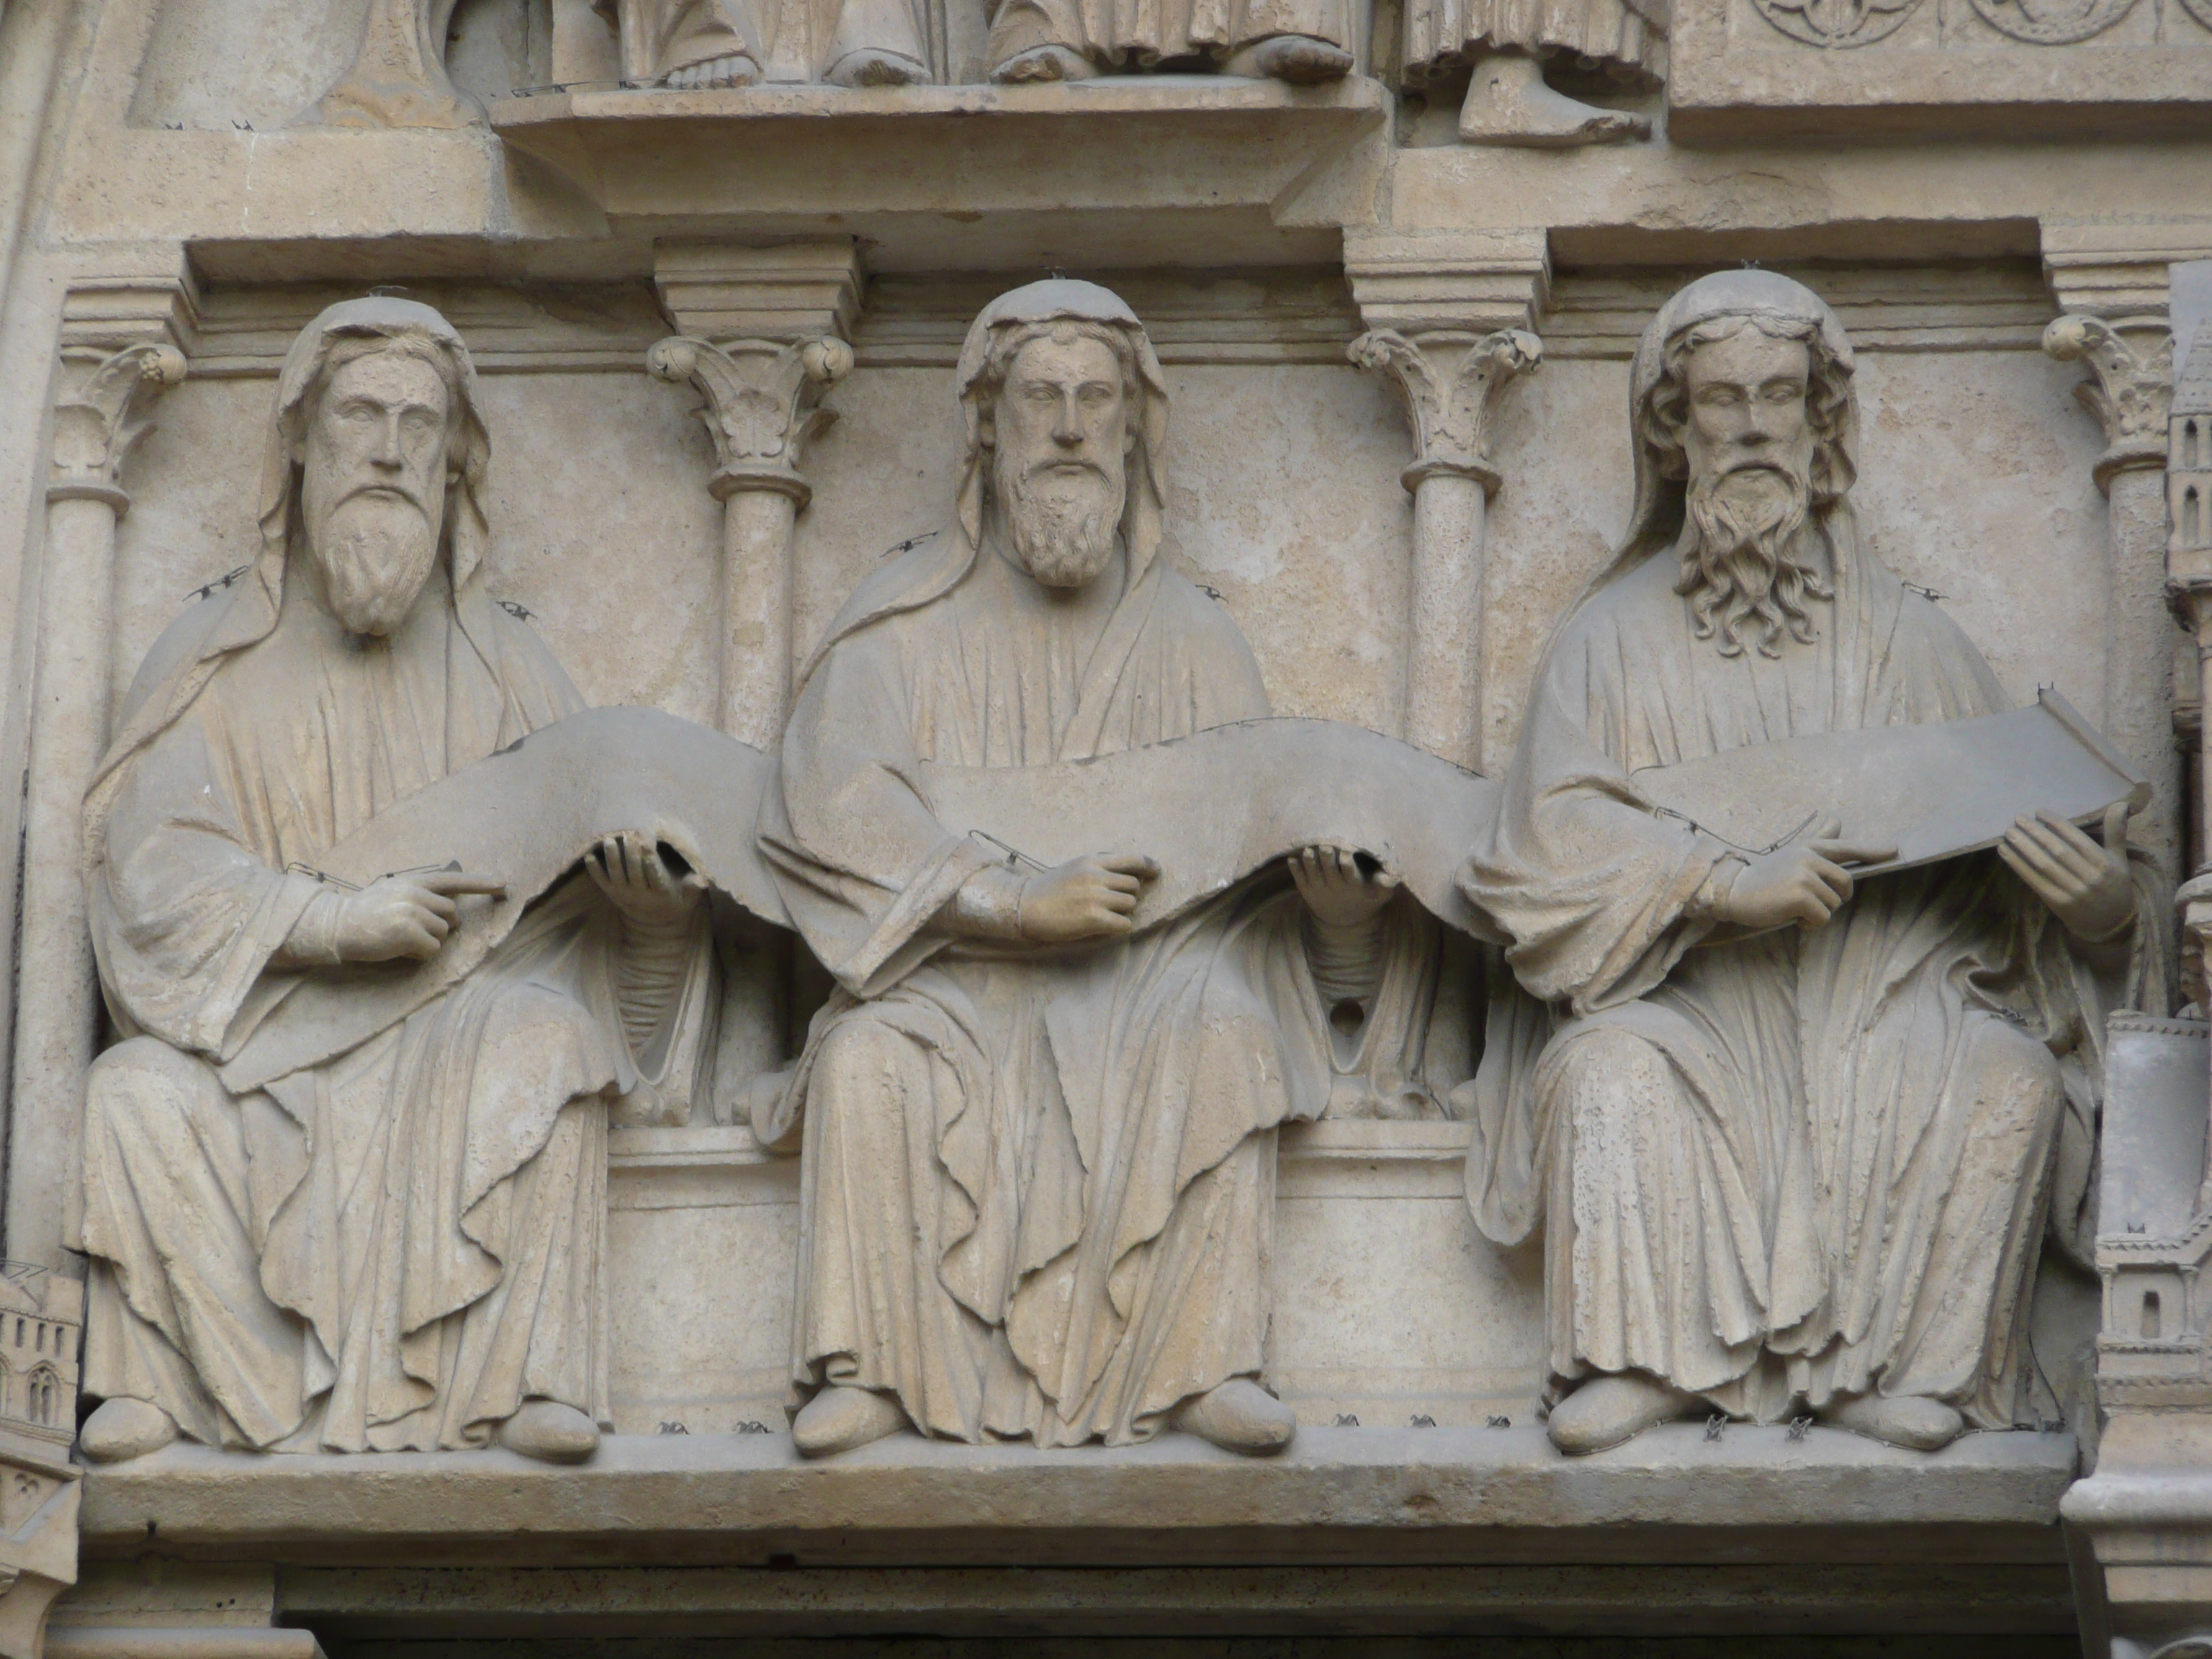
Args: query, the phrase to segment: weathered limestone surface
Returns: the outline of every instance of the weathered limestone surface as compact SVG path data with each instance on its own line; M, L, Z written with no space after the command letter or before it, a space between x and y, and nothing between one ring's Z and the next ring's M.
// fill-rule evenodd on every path
M2202 0L1425 0L1105 8L1008 0L0 0L0 845L16 848L0 952L7 1121L0 1349L0 1655L191 1656L695 1651L825 1637L1085 1644L1553 1641L1578 1656L1666 1637L2201 1659L2212 1633L2212 1391L2206 1352L2205 694L2212 585L2212 15ZM1646 912L1544 877L1675 833L1655 811L1503 855L1487 805L1544 777L1561 628L1634 530L1673 574L1667 495L1726 496L1728 458L1837 415L1809 342L1850 361L1855 548L1922 631L1873 653L1914 695L1835 718L1808 672L1852 627L1817 592L1771 658L1727 659L1662 583L1683 694L1622 678L1638 708L1755 738L2064 700L2133 777L2124 925L2112 821L2022 831L1970 913L2007 939L1934 989L1868 942L1905 933L1899 875L1831 878L1806 852L1702 848ZM1261 713L1335 725L1333 754L1450 761L1471 882L1449 905L1417 900L1395 838L1244 866L1159 924L1140 856L1262 817L1270 780L1224 769L1235 811L1123 817L1158 837L1048 868L952 829L905 769L1042 769ZM649 710L608 776L691 763L550 895L436 892L538 825L358 868L377 903L339 897L346 830L435 812L428 786L573 704ZM188 858L114 890L107 863L204 823L217 795L295 828L231 839L273 898L208 951L208 875ZM466 523L393 619L328 573L417 562L389 515L331 506L343 469L412 477ZM1644 1029L1660 1006L1708 1013L1710 1048L1661 1079L1625 1038L1572 1077L1506 1075L1570 1019ZM1845 1120L1897 1225L1792 1234L1838 1176L1790 1161L1802 1127ZM413 354L283 368L303 329L374 287L427 329ZM251 708L223 699L271 659L262 639L156 644L252 594L326 629ZM1799 1048L1699 995L1737 962L1746 1004L1797 1021L1828 959L1869 997L1867 1027ZM352 1032L417 971L436 997L280 1077L222 1069L298 1025ZM1670 298L1713 274L1797 330L1656 327L1657 377L1632 361ZM465 611L404 696L336 693L397 634ZM1918 1010L1898 1097L1817 1110L1881 1045L1880 1009ZM410 461L310 434L328 410L433 410ZM118 809L86 787L222 705L222 729ZM299 997L261 1038L171 1016L289 976ZM1563 904L1608 943L1604 973L1546 976ZM1744 1268L1726 1374L1693 1364L1729 1262ZM888 771L860 786L818 757L863 724ZM885 679L823 714L819 647ZM1715 934L1653 972L1601 981L1671 928ZM1550 1183L1547 1218L1482 1206L1514 1170ZM1683 1175L1691 1102L1738 1139ZM1518 1142L1501 1104L1543 1103L1565 1130ZM1173 929L1209 969L1161 994ZM608 1063L549 1072L556 1026ZM1775 431L1723 430L1774 384ZM165 714L125 713L149 655ZM721 801L696 836L665 803ZM803 819L754 835L763 793Z

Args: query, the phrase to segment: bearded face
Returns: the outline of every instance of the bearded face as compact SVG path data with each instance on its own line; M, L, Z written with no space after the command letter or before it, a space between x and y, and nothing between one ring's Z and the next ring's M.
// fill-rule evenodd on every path
M1115 555L1126 495L1126 455L1133 444L1120 365L1113 350L1100 340L1073 333L1066 337L1043 335L1024 344L1009 368L995 406L992 465L993 493L1015 557L1035 579L1049 586L1076 589L1097 579Z
M307 549L320 574L329 610L349 631L360 635L388 636L407 618L429 576L438 553L445 506L450 436L447 387L432 364L403 349L391 347L347 361L329 376L306 431L301 501Z
M1692 350L1685 366L1687 417L1680 436L1688 468L1682 574L1676 590L1689 599L1698 638L1718 636L1722 655L1740 656L1750 629L1763 655L1778 657L1784 632L1803 644L1817 637L1808 603L1832 597L1818 568L1801 556L1802 534L1808 515L1815 434L1807 416L1810 355L1802 341L1774 337L1748 325Z

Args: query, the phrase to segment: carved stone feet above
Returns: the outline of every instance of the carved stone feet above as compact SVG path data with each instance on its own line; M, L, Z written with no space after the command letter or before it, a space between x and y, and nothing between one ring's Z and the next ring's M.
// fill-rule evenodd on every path
M802 1455L817 1459L854 1449L911 1426L906 1413L893 1397L870 1389L841 1385L825 1389L797 1413L793 1424L793 1442Z
M588 1415L572 1407L544 1398L527 1401L498 1428L499 1444L524 1456L553 1463L574 1464L587 1462L598 1450L601 1434Z
M1840 1400L1819 1413L1824 1422L1910 1449L1930 1451L1945 1447L1964 1432L1966 1423L1960 1413L1942 1401L1919 1396L1886 1397L1877 1395L1861 1395Z
M1549 1437L1560 1451L1570 1455L1583 1455L1619 1445L1654 1426L1693 1414L1700 1407L1696 1397L1641 1372L1594 1376L1551 1410L1548 1425Z
M1019 52L992 70L991 80L1004 84L1047 83L1092 78L1099 73L1098 68L1083 55L1060 45L1043 45Z
M178 1438L179 1426L167 1412L149 1402L125 1397L106 1400L84 1423L79 1436L79 1449L88 1462L97 1464L112 1464L130 1461L161 1449Z
M1273 37L1236 52L1224 62L1224 73L1253 78L1270 78L1293 85L1319 85L1340 80L1351 72L1355 62L1351 52L1333 43L1313 36L1289 34Z
M698 90L742 88L757 84L764 77L761 66L751 56L731 53L671 70L662 77L661 85L677 90Z
M1297 1425L1293 1411L1249 1377L1234 1377L1182 1403L1172 1415L1172 1426L1224 1449L1249 1455L1271 1455L1286 1449L1295 1435Z
M902 52L878 48L864 48L845 54L828 70L825 79L834 84L851 88L929 85L934 80L927 64Z
M1547 149L1563 149L1650 137L1651 124L1644 117L1584 104L1552 88L1544 80L1541 60L1531 53L1505 51L1488 52L1476 63L1459 121L1459 137L1469 143Z

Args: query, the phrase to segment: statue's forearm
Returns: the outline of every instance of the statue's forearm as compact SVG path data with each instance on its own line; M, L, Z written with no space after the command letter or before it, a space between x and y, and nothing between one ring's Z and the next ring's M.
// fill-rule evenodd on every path
M1379 990L1384 968L1385 912L1378 911L1361 921L1344 923L1325 921L1309 912L1304 918L1304 939L1310 971L1325 1007L1349 1000L1366 1006Z

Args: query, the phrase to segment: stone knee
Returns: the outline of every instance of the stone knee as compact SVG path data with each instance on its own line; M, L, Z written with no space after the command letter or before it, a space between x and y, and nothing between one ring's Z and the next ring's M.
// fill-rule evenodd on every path
M2045 1042L2025 1029L1991 1015L1970 1015L1961 1067L1974 1113L1981 1121L1980 1136L2029 1133L2039 1144L2053 1128L2063 1108L2064 1091L2059 1063Z
M1625 1030L1600 1028L1576 1036L1561 1058L1559 1079L1562 1104L1568 1110L1576 1146L1607 1146L1650 1135L1653 1124L1666 1121L1680 1091L1672 1064L1659 1048L1644 1037Z
M837 1134L848 1140L904 1146L907 1095L926 1057L909 1036L873 1018L860 1018L842 1020L828 1033L815 1060L807 1090L807 1109L810 1118L823 1114L834 1120Z
M228 1096L212 1066L204 1060L151 1036L140 1036L106 1050L93 1062L87 1077L87 1143L111 1139L125 1151L160 1148L165 1159L198 1145L206 1132L208 1114L227 1103Z

